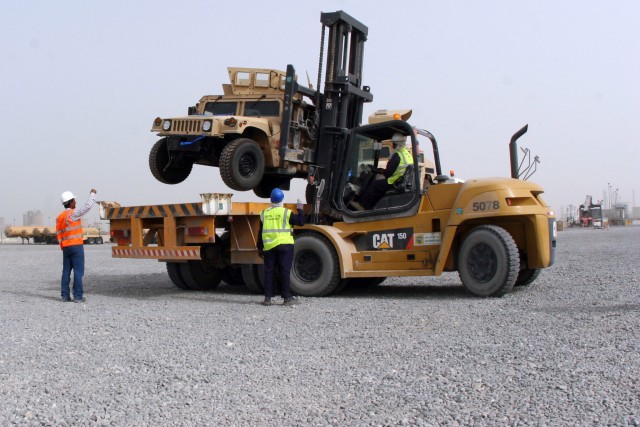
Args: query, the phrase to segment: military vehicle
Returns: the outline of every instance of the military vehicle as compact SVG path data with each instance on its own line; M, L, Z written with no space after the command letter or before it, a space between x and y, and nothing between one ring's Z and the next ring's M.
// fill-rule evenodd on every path
M288 105L284 103L286 75L283 71L268 69L228 67L230 83L222 85L223 95L205 95L195 106L188 108L188 115L183 117L155 118L151 131L161 137L152 148L149 157L149 166L154 177L161 182L168 184L178 184L188 177L194 164L219 167L222 179L229 188L239 191L253 190L258 197L266 198L274 187L289 189L290 180L295 177L306 178L308 170L307 165L315 161L314 106L303 100L301 94L296 94ZM292 117L291 123L292 129L286 142L281 142L282 115L286 113ZM291 111L284 111L285 105L291 106Z

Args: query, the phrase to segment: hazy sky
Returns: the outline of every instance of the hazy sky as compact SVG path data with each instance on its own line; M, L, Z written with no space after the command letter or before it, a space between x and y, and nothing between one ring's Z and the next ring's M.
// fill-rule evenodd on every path
M533 180L545 188L545 199L559 214L570 205L582 204L587 194L602 200L610 184L621 202L640 203L640 1L491 1L252 1L229 2L185 0L173 2L153 0L72 1L2 0L0 10L0 123L3 133L0 169L0 216L8 223L22 224L22 214L29 210L41 210L52 221L61 209L59 198L63 190L71 190L82 203L92 187L98 189L98 198L130 205L200 201L200 192L232 192L222 183L218 169L196 165L188 180L172 187L155 181L148 168L148 152L157 138L150 130L154 117L182 115L205 94L222 94L221 84L227 82L227 65L285 69L290 62L304 81L306 71L316 81L320 40L320 11L344 10L370 28L364 56L364 84L370 86L375 100L366 106L365 115L382 108L413 108L411 124L431 131L438 139L443 171L454 170L460 179L510 175L508 144L511 135L528 122L530 131L519 141L542 159ZM303 198L304 181L296 180L286 200ZM235 201L256 200L252 192L233 192ZM88 220L98 219L98 209L93 209Z

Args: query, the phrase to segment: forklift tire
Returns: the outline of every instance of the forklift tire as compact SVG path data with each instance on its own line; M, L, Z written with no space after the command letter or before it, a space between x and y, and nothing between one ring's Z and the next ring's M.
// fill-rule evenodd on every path
M256 294L260 294L264 293L263 283L264 273L264 269L262 265L254 264L244 264L240 266L241 273L245 284L249 291ZM260 267L262 267L262 277L260 274Z
M177 184L183 182L190 174L193 167L193 163L189 162L178 167L173 167L167 168L170 159L167 147L167 142L166 138L162 138L155 143L150 152L149 159L149 165L152 175L160 182L166 184Z
M219 168L222 179L227 186L233 190L242 191L250 190L258 186L263 178L265 167L265 159L261 148L255 141L245 138L240 138L228 143L221 152Z
M221 281L222 277L222 270L205 266L202 261L188 261L185 263L180 263L180 272L185 283L191 290L202 291L209 291L215 289Z
M535 269L525 268L520 270L514 286L525 286L529 285L535 281L543 269Z
M179 263L171 262L167 262L166 265L168 274L170 279L176 287L185 290L190 290L189 286L185 282L180 271Z
M338 257L330 242L323 236L313 233L305 233L296 238L294 249L294 258L291 273L291 289L294 294L304 296L325 296L331 294L341 284L340 270Z
M460 249L458 259L458 269L460 278L465 288L474 295L485 297L500 297L512 290L517 278L520 265L520 260L517 247L512 237L507 231L500 227L489 225L475 227L465 238Z

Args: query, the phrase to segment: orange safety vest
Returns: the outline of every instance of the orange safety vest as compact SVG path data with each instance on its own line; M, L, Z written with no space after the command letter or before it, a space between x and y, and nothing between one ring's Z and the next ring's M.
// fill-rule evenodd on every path
M69 219L74 210L66 210L57 216L56 223L57 238L62 248L75 245L83 245L83 232L80 219L72 222Z

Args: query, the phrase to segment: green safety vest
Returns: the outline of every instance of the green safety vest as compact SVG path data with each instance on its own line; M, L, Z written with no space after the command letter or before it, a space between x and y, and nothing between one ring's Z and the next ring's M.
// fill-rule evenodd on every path
M392 175L387 180L388 184L392 185L405 174L406 169L408 165L413 164L413 158L411 154L407 148L404 147L396 151L400 158L400 161L396 169Z
M289 222L291 211L288 209L281 207L270 207L261 212L260 218L263 226L262 234L262 238L264 246L264 250L267 251L281 244L294 244L293 229Z

